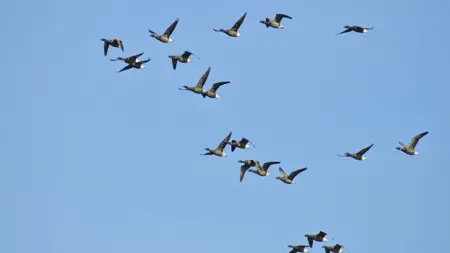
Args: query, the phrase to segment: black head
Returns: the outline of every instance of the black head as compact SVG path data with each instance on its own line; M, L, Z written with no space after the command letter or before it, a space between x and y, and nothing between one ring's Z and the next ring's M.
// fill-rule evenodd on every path
M102 38L101 41L106 41L106 39Z

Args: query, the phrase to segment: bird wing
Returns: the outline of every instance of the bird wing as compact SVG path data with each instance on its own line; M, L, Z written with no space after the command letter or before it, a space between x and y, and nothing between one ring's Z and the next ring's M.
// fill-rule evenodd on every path
M365 154L374 144L371 144L371 145L365 148L364 148L357 153L356 154L356 155L361 156Z
M316 235L322 238L323 238L328 234L322 231L321 231Z
M251 167L254 166L254 162L253 159L251 163L248 163L241 166L240 173L240 181L241 183L243 179L246 171Z
M301 168L303 169L299 169L294 171L289 174L288 178L291 180L292 180L300 173L308 169L306 168Z
M428 134L428 131L421 133L413 137L410 142L409 147L410 148L414 149L418 142L421 138Z
M309 245L312 249L313 245L313 240L314 242L313 238L308 236L307 238L308 240Z
M279 13L280 14L276 14L275 19L276 22L279 23L281 22L282 18L286 18L291 19L293 18L289 16L288 15Z
M188 51L185 51L181 56L184 58L189 58L190 55L192 55L192 53Z
M172 58L171 60L172 60L173 69L175 70L177 65L177 60Z
M177 24L179 20L178 17L166 30L164 33L165 36L170 37L170 36L174 30L177 25Z
M229 141L230 138L232 134L231 130L230 132L221 142L218 146L217 149L223 151L223 150Z
M326 253L330 253L330 249L329 248L325 248L325 251Z
M238 142L241 144L245 146L247 143L248 145L249 140L245 138L243 138Z
M120 47L123 52L124 50L124 48L122 40L117 40L118 42L119 49Z
M288 176L280 166L279 169L279 170L282 175L282 177L288 177Z
M245 13L233 26L230 30L236 31L236 33L238 29L239 29L245 18L247 13Z
M229 81L223 81L225 82L220 82L214 83L210 89L210 91L215 93L219 87L225 84L230 83Z
M209 75L211 68L212 67L208 67L207 71L205 72L199 80L196 86L196 87L200 88L204 88L203 87Z
M130 64L128 64L128 65L124 67L124 68L117 72L121 72L132 68L133 66Z
M271 165L280 164L280 162L267 162L263 164L262 169L267 172L269 168Z
M337 34L341 34L349 32L353 30L352 28L347 28L347 29Z
M108 51L109 45L109 44L105 39L104 44L104 55L106 56Z
M143 51L142 53L128 57L123 60L126 62L135 62L137 58L143 55L144 53Z

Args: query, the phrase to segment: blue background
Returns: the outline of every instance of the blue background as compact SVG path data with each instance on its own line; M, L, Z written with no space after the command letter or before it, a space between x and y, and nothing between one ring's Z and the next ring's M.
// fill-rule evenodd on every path
M0 99L1 132L0 157L0 252L41 253L118 252L288 252L287 244L306 244L304 234L326 231L332 239L328 244L341 243L351 252L443 252L450 233L449 167L450 141L449 62L448 1L351 1L159 1L6 1L0 4L0 20L3 24ZM243 182L239 182L239 159L257 159L261 161L280 161L285 172L304 167L309 169L296 178L297 185L287 185L274 179L278 174L278 166L271 167L267 178L248 173ZM200 156L206 147L215 148L231 129L235 140L245 136L257 146L253 149L235 151L226 158ZM218 89L219 101L176 89L183 85L195 85L209 65L212 69L205 88L219 81L232 81ZM108 59L145 52L141 59L152 58L145 69L115 73L125 65ZM424 131L431 132L417 144L418 156L408 156L394 149L398 141L408 143L412 136ZM180 18L171 44L164 44L150 37L147 28L161 34L176 18ZM278 13L292 15L292 20L283 20L284 30L267 29L257 21ZM173 70L168 55L181 53L188 49L200 57ZM247 17L240 29L241 37L233 38L214 32L211 28L230 28L246 11ZM363 162L336 156L344 152L354 152L375 142ZM113 47L105 58L100 38L123 39L125 52ZM337 36L343 25L375 26L375 30L365 34L349 33ZM324 252L317 242L311 252Z

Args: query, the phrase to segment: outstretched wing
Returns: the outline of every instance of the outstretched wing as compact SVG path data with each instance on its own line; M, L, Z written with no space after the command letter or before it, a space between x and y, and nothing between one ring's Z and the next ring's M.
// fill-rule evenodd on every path
M177 60L172 58L171 60L172 60L173 69L175 70L177 65Z
M203 88L204 85L209 75L211 68L212 67L208 67L207 71L204 73L198 82L196 86L198 88Z
M421 138L428 134L428 131L421 133L413 137L410 142L409 148L410 148L414 149L418 142Z
M117 72L121 72L132 68L133 66L130 64L124 67L124 68Z
M279 170L282 175L282 177L288 177L288 176L280 166L279 169Z
M323 238L328 234L322 231L320 231L317 235L318 237Z
M263 164L262 169L267 172L269 168L271 165L280 164L280 162L267 162Z
M309 245L312 249L313 245L313 238L308 236L307 238L308 240Z
M245 18L247 13L245 13L233 26L230 30L236 31L236 33L238 29L239 29Z
M178 18L170 25L169 29L168 27L164 33L165 36L170 37L170 36L174 30L177 25L177 24L179 20Z
M356 155L361 156L365 154L374 144L371 144L371 145L365 148L364 148L357 153L356 154Z
M325 248L325 251L326 253L330 253L330 249L329 248Z
M286 18L291 19L293 18L289 16L288 15L279 13L280 14L276 14L275 19L276 22L279 23L281 22L282 18Z
M144 53L143 51L142 53L128 57L123 60L126 62L135 62L137 58L143 55Z
M299 169L294 171L289 174L288 178L291 180L292 180L300 173L308 169L306 168L301 168L303 169Z
M255 160L250 160L250 163L247 163L241 166L240 173L240 181L241 183L243 179L246 171L251 167L255 166Z
M106 56L108 51L109 45L110 44L106 41L104 41L104 55Z
M347 33L353 30L352 27L348 27L347 29L337 34L339 35L340 34Z
M189 58L190 55L192 55L192 53L188 51L185 51L181 56L184 58Z
M218 82L213 84L210 90L210 91L215 93L219 87L225 84L230 83L229 81L226 81L222 82Z
M116 40L118 41L119 49L120 47L123 52L124 50L124 48L122 40Z
M230 138L232 134L231 130L230 132L221 142L218 146L217 149L223 151L223 150L229 141Z
M244 145L248 144L249 140L245 138L242 138L239 142L243 145L246 146Z

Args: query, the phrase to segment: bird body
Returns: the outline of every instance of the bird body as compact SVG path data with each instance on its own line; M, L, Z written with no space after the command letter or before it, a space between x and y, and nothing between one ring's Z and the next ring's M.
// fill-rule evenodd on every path
M165 34L160 35L156 33L149 29L148 30L150 33L150 37L152 37L156 39L161 42L166 43L170 43L174 41L174 40L170 38L171 35L176 27L178 23L179 19L177 18L166 30L164 33Z
M281 25L281 20L284 18L292 19L292 17L288 16L289 15L279 13L278 15L277 13L274 19L267 18L264 20L258 21L261 23L265 25L267 27L265 28L271 27L277 29L283 29L284 27L285 26Z
M366 157L363 156L367 151L371 149L371 147L375 144L371 144L371 145L362 149L356 153L347 153L349 152L343 153L345 154L340 157L350 157L356 160L363 161L361 160L366 160Z
M409 145L407 147L406 145L399 141L399 145L400 143L401 147L396 147L396 149L401 151L409 155L416 155L420 154L416 151L415 152L415 148L419 140L423 137L428 134L428 131L427 131L417 135L412 138Z
M268 170L271 165L280 164L280 162L267 162L263 164L263 166L262 167L258 161L255 166L256 168L256 170L249 169L248 171L256 174L260 176L268 176L271 174L268 171Z
M293 248L292 249L289 253L296 253L300 252L301 253L305 253L309 252L309 250L305 248L309 247L310 246L302 245L288 245L289 248Z
M372 27L366 28L359 26L350 26L346 25L343 27L347 29L343 31L337 34L337 35L350 32L353 31L359 33L366 33L370 30L375 29Z
M276 179L280 180L286 184L295 184L294 178L300 173L308 169L306 168L304 168L296 170L292 172L288 175L284 172L284 171L280 166L279 170L282 175L281 177L276 177Z
M222 151L224 150L224 149L227 143L231 137L232 133L231 131L220 143L217 147L216 149L212 149L206 148L207 153L201 155L215 155L221 157L225 157L228 155Z
M306 239L307 238L309 245L312 249L313 246L313 242L315 241L320 242L326 242L329 240L326 237L327 233L320 231L319 233L315 234L305 234Z
M177 65L177 62L186 63L191 63L192 61L193 60L189 59L190 55L192 55L192 53L188 51L186 51L181 55L170 55L167 57L171 58L172 62L173 69L175 70Z
M124 51L124 47L122 41L119 39L115 38L110 40L102 38L101 41L105 42L104 43L104 54L106 57L108 50L109 46L115 47L117 48L121 48L122 52Z
M231 29L212 29L217 32L221 32L226 34L231 37L238 37L240 36L240 32L239 34L238 30L243 22L245 18L247 13L245 13L233 26Z

